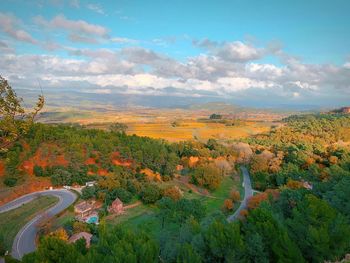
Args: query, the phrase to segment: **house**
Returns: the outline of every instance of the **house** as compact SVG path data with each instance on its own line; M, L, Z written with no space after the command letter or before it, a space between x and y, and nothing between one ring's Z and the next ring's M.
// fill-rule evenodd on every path
M340 110L342 110L342 113L346 113L349 114L350 112L350 107L344 107Z
M92 234L85 232L81 232L76 234L75 234L70 237L68 241L68 243L74 243L78 240L82 238L84 238L86 242L86 247L89 248L91 243Z
M109 212L112 213L113 213L118 215L123 213L124 211L123 202L118 198L116 198L112 203L110 207L108 209Z
M94 211L95 207L95 201L82 201L74 206L74 211L79 217L83 218L88 215L92 213Z
M310 183L305 181L304 183L303 181L303 186L305 189L312 190L313 188L313 187Z
M88 181L90 182L86 182L85 185L87 187L91 187L95 185L97 183L94 181Z

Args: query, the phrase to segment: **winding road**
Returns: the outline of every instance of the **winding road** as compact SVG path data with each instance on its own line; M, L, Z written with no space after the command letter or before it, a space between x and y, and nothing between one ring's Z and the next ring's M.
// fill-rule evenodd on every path
M20 259L26 254L34 251L36 247L35 245L35 241L38 229L37 228L38 223L42 220L56 215L70 206L76 200L77 196L73 193L65 189L59 189L55 190L42 191L33 193L18 198L0 207L0 213L8 211L19 207L24 204L29 202L38 197L43 196L54 196L58 198L59 202L54 205L44 212L39 214L26 224L17 234L15 238L13 243L11 255L16 259Z
M36 236L38 231L37 226L44 218L53 217L67 208L76 200L77 196L73 193L65 189L58 189L56 190L41 191L22 196L0 207L0 213L6 212L19 207L41 196L54 196L58 198L59 202L44 212L39 214L26 224L17 234L14 240L11 253L14 258L21 259L26 254L34 251L36 247L35 242ZM228 221L233 221L237 219L243 209L246 209L248 200L253 194L250 177L247 168L242 166L240 168L243 174L244 196L239 208L235 212L235 213L228 217Z
M253 196L253 191L250 178L249 173L246 167L241 166L240 168L242 172L243 176L244 195L244 197L239 207L235 212L235 213L228 217L228 221L233 221L237 219L240 214L241 211L245 209L247 209L247 204L250 197Z

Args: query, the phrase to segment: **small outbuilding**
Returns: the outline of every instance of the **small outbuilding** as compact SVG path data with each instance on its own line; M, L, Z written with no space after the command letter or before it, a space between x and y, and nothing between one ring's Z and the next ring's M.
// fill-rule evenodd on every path
M68 241L68 243L74 243L78 240L82 238L84 238L86 242L86 247L89 248L91 243L92 234L91 234L87 232L82 232L75 234L70 237Z
M116 198L112 203L110 207L108 209L109 212L112 213L116 214L118 215L123 213L124 212L124 208L123 203L119 198Z

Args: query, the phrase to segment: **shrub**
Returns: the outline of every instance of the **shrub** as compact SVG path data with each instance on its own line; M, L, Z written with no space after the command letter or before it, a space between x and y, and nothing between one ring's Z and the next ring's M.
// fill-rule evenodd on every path
M153 184L147 184L143 189L141 193L141 197L144 203L149 204L154 203L161 198L161 191L157 185Z
M168 188L164 190L164 196L169 197L175 201L179 200L182 196L182 194L179 188L175 186L171 186L173 187L168 187Z
M233 209L234 205L232 200L230 199L226 199L225 198L224 205L223 209L227 211L231 211Z
M232 192L231 190L230 197L234 202L236 202L240 200L240 195L239 191L235 190L233 190Z
M6 177L4 180L4 184L7 186L11 187L15 186L17 182L17 178L10 177Z
M35 165L33 169L34 175L40 177L44 176L44 171L42 167L41 166Z
M89 187L86 187L82 189L82 194L81 198L85 200L89 199L95 196L96 190L97 189L93 186Z

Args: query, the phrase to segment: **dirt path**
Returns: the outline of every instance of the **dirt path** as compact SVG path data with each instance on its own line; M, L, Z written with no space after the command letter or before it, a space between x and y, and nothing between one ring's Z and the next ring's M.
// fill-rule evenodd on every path
M183 175L182 180L176 179L174 179L175 181L180 183L184 185L195 193L202 196L215 199L219 199L220 198L210 195L209 193L206 189L202 189L194 185L189 183L187 178L184 176Z

